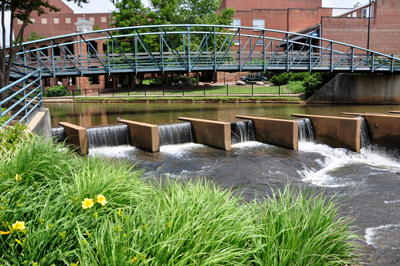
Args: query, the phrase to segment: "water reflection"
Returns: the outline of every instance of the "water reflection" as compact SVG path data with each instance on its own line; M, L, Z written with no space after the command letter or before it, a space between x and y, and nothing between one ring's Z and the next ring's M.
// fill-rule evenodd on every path
M142 122L157 124L175 123L179 121L178 117L182 116L223 121L235 121L235 115L261 116L274 118L291 119L291 114L297 113L304 114L329 115L340 116L341 112L368 113L388 113L391 111L400 110L400 107L391 105L376 105L372 106L360 105L313 105L297 104L233 103L97 103L46 103L45 107L49 108L53 127L57 127L59 122L67 122L86 127L101 125L118 124L116 117Z

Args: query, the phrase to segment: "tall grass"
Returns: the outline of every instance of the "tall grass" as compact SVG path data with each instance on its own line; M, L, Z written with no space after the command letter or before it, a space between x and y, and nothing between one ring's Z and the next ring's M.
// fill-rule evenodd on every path
M222 190L210 182L201 179L185 183L169 180L159 183L144 182L140 177L141 172L135 171L123 162L107 162L99 158L80 158L62 147L51 143L45 143L36 138L28 138L17 146L14 153L6 152L0 154L0 229L4 234L0 235L0 265L75 265L79 260L79 265L343 265L351 264L360 254L354 242L357 238L352 232L348 218L340 218L335 201L326 201L323 195L305 191L297 191L287 188L260 202L245 203L230 191ZM94 203L91 208L83 209L82 202L87 198L93 199L100 194L106 196L107 204ZM16 221L25 221L26 231L10 230Z

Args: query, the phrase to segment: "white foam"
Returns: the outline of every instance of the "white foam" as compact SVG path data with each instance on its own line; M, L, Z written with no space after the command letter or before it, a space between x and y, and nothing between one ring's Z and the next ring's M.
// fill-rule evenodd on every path
M393 201L384 201L385 204L390 204L399 203L400 201L400 200L395 200Z
M247 141L249 142L245 142L237 143L232 145L232 148L245 148L256 147L265 146L269 146L268 144L260 143L262 142L252 141Z
M371 245L375 248L378 248L392 245L396 245L399 243L394 243L391 238L398 239L399 234L400 233L399 228L400 228L400 224L387 224L389 225L384 225L376 227L368 228L365 231L365 237L364 235L367 245ZM390 248L394 249L397 247L393 246ZM397 241L394 242L398 242L398 240Z
M137 148L132 146L126 145L121 145L123 146L107 147L95 148L89 149L89 156L93 157L97 156L114 158L118 158L127 157L127 155L133 151L137 150Z
M160 146L160 152L163 153L173 156L177 157L181 157L187 154L191 151L195 149L207 147L205 145L194 143L184 143L186 144L168 145Z
M304 167L305 169L297 172L303 177L303 181L310 182L315 185L320 186L336 187L352 185L355 182L349 181L339 180L331 176L329 173L346 166L360 164L368 165L368 166L373 167L377 170L382 171L396 172L400 171L400 163L394 159L382 154L366 149L361 149L361 154L341 148L332 148L324 144L318 144L311 142L304 142L302 140L299 144L299 150L304 152L313 153L320 153L325 159L316 159L316 161L323 169L317 170Z

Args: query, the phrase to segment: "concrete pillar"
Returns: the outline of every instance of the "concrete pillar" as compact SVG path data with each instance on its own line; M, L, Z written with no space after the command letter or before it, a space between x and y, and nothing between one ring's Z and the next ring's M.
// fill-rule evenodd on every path
M51 123L50 112L48 108L42 108L31 120L28 124L28 128L31 132L35 133L39 136L40 136L46 141L50 140L52 136L51 129Z
M362 114L366 121L369 137L371 143L389 149L396 149L400 152L400 116L393 115L375 114Z
M66 142L73 146L77 148L77 152L81 154L81 155L85 155L88 154L88 144L87 129L83 127L79 126L66 122L60 122L59 124L64 127L66 134Z
M194 142L203 144L207 145L226 150L231 150L231 124L228 122L223 122L208 120L184 117L180 117L177 119L191 122L193 128L194 134Z
M153 152L158 152L160 148L159 139L159 129L158 125L154 125L150 124L127 120L120 120L118 121L127 125L129 129L131 141L131 144L136 147Z
M338 117L324 116L314 115L296 114L291 115L297 117L310 118L313 128L314 138L334 148L346 148L356 152L360 152L360 141L361 123L360 119Z
M283 147L295 150L298 150L298 121L287 120L256 117L236 115L237 118L249 119L253 121L255 131L255 135L256 141Z

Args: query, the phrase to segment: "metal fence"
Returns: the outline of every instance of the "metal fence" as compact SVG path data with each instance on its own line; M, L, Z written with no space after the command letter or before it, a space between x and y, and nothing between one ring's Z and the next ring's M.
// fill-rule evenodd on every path
M21 77L7 86L0 89L0 94L7 91L7 96L4 100L0 101L0 114L1 128L9 124L13 120L27 123L40 111L43 106L43 99L41 70L26 67L23 72L18 73Z

